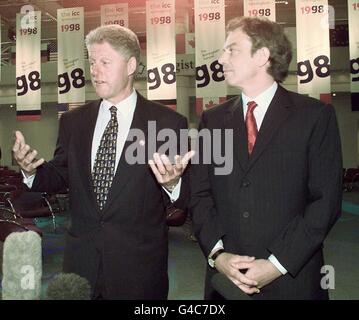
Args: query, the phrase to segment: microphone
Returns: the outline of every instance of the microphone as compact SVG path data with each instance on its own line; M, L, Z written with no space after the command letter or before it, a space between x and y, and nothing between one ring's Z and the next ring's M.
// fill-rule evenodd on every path
M41 238L35 231L27 231L25 232L14 232L7 236L4 243L3 252L3 268L2 291L2 300L39 300L41 291L42 263L42 253Z
M91 288L88 280L76 274L72 273L59 273L49 284L47 289L46 300L90 300L91 296Z

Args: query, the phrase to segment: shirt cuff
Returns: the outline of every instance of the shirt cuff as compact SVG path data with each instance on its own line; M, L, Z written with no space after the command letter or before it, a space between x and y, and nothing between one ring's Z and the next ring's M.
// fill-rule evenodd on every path
M224 249L223 241L220 239L216 244L209 255L207 261L208 259L208 263L209 263L209 259L214 253L220 249Z
M268 259L282 274L283 275L284 275L288 272L277 259L273 254L271 255L270 255Z
M30 175L32 176L27 177L23 171L21 169L21 172L23 176L23 182L30 190L32 186L34 181L35 177L36 174Z
M172 203L176 201L179 197L180 196L181 184L181 177L179 181L173 190L171 191L173 192L168 191L165 187L162 187L169 197Z

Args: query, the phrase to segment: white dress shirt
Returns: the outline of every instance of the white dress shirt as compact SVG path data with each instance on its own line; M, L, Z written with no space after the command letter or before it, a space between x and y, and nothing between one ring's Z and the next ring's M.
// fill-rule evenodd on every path
M254 110L254 115L256 120L258 131L259 131L269 106L273 98L278 87L277 82L273 82L271 86L259 95L256 97L249 97L242 93L241 95L242 97L244 120L246 115L248 107L247 104L250 101L254 101L257 103L257 107ZM273 254L269 256L268 260L272 262L283 275L287 273L287 271L280 263ZM219 249L224 249L223 242L221 238L216 244L212 250L210 256Z
M132 123L137 100L137 94L134 89L132 93L129 97L114 105L117 109L118 132L117 139L115 168L117 169L128 134ZM103 134L107 125L111 118L111 114L110 109L114 104L109 101L104 99L100 105L96 123L92 142L91 159L91 167L93 171L97 151ZM172 202L176 201L179 197L181 184L181 178L179 182L171 193L165 188L163 188L170 198ZM30 189L32 185L35 177L35 174L27 178L23 173L24 179L23 181Z

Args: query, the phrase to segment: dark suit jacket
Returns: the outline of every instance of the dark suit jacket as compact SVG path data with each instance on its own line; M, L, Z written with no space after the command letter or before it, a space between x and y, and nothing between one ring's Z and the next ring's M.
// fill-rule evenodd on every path
M125 153L133 141L126 142L104 209L100 212L93 192L91 172L91 151L93 134L100 104L99 100L64 114L61 118L57 145L53 160L38 168L32 190L54 192L69 187L71 219L66 240L64 260L64 271L75 273L88 279L93 289L96 282L100 260L102 257L103 271L107 299L166 299L168 291L167 260L168 252L168 237L165 216L165 206L169 200L162 188L157 182L148 164L128 164L125 160ZM173 128L178 134L180 129L187 128L187 121L184 117L164 106L148 101L138 94L137 103L131 128L141 129L145 134L145 149L149 145L148 136L148 121L156 121L156 134L163 128ZM181 196L175 203L178 208L185 208L188 176L184 175ZM157 142L157 148L161 143Z
M248 157L247 146L247 138L241 98L234 98L204 113L199 128L220 129L233 129L234 137L234 149L233 170L230 175L214 175L215 164L201 165L191 164L191 207L195 231L206 258L218 240L223 238L225 251L265 259L272 253L289 272L262 289L261 293L252 297L258 299L324 299L328 297L327 291L321 289L320 280L324 275L320 273L323 265L323 256L322 252L323 240L337 219L341 211L342 171L341 145L334 108L311 98L288 91L279 86L262 123L252 154ZM209 269L207 276L207 286L214 271ZM212 296L208 285L206 291L206 298ZM222 134L222 146L225 141Z

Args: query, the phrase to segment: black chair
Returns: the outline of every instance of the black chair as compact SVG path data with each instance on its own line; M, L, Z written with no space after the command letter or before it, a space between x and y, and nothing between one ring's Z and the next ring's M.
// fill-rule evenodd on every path
M35 225L33 219L21 218L16 215L12 210L7 208L1 207L0 210L0 242L4 242L7 236L13 232L17 232L32 231L37 232L42 237L42 230Z
M18 217L24 219L33 219L45 217L51 217L54 231L55 233L57 228L56 223L56 218L55 213L59 213L59 208L56 204L56 197L51 196L46 193L24 192L21 190L16 190L11 192L7 193L6 200L8 206L14 213Z
M344 191L352 191L355 185L355 183L359 178L359 169L357 168L348 168L347 170L346 168L345 174L343 178L343 181Z

